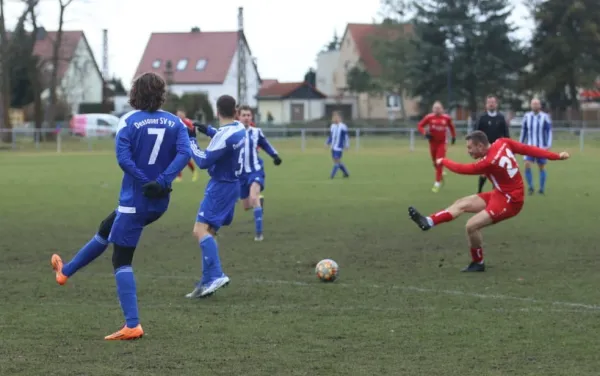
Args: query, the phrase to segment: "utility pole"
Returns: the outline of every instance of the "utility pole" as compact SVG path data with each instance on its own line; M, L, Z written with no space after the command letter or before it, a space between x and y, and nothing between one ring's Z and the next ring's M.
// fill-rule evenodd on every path
M238 75L237 100L238 104L247 104L247 92L246 61L246 46L243 28L244 30L243 7L238 7L238 43L237 47L238 63L237 71Z

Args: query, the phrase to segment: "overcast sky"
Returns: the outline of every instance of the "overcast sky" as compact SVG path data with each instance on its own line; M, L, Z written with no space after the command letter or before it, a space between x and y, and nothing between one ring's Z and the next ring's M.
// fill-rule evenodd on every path
M239 6L244 6L245 32L262 78L274 78L284 81L300 81L309 67L315 67L316 55L332 37L336 30L341 37L347 23L369 23L379 18L380 0L226 0L210 1L173 0L74 0L66 12L65 30L84 30L98 63L102 66L102 29L108 29L109 39L109 70L111 74L123 79L127 86L132 79L151 32L166 32L189 31L194 25L205 31L237 31L237 10ZM56 30L58 26L58 0L41 0L38 22L49 30ZM511 20L526 30L519 34L526 36L531 25L526 18L527 12L519 0L514 0L517 7ZM7 26L12 28L23 7L19 0L6 0Z

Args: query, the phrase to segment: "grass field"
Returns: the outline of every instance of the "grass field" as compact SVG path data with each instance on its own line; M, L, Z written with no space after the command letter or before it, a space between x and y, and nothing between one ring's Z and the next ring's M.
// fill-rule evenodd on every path
M122 317L116 297L109 251L62 287L57 286L49 265L50 254L59 252L68 259L93 235L99 223L116 205L121 173L110 151L55 154L46 151L0 152L0 283L0 375L366 375L600 375L600 306L597 207L600 190L597 177L600 145L591 145L579 154L576 142L562 142L575 153L570 161L550 164L547 195L529 197L520 216L485 231L487 272L468 276L457 271L470 261L463 231L466 217L423 234L407 218L406 207L413 204L425 212L434 211L475 190L477 178L448 175L445 188L437 195L430 192L434 170L421 143L411 154L406 143L365 138L362 150L348 152L345 159L353 177L329 181L330 155L315 140L301 153L298 139L275 142L285 162L278 169L268 163L264 243L253 243L252 215L239 210L232 226L221 231L219 243L225 271L233 283L211 299L190 302L184 298L200 274L200 252L190 233L207 177L194 184L188 179L175 186L169 213L145 232L134 261L142 322L147 335L138 342L105 342L102 338L122 325ZM314 277L314 265L322 258L334 258L341 267L340 281L323 285ZM467 161L462 144L451 149L452 158Z

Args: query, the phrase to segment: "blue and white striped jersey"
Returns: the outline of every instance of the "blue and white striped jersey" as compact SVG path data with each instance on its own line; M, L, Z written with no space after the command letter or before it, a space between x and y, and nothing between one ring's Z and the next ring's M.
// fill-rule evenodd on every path
M244 149L246 134L243 124L236 121L234 123L223 125L213 132L210 143L204 151L200 149L195 139L191 138L191 143L192 157L199 168L208 170L211 180L217 181L234 182L238 180L243 171Z
M343 123L333 123L330 128L330 133L326 144L331 146L331 150L336 151L343 151L343 149L349 148L349 139L348 130L347 126Z
M252 127L248 127L246 131L247 135L244 150L243 174L251 174L263 170L263 161L259 155L258 147L262 148L269 156L273 157L277 156L277 152L267 140L264 134L260 128Z
M541 112L536 113L532 111L526 113L523 119L522 127L521 131L520 142L525 144L542 148L550 148L552 145L552 126L550 117L547 113Z

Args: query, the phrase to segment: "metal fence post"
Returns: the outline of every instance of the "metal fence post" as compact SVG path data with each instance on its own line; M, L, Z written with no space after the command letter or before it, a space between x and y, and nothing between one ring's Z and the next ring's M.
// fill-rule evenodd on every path
M357 151L360 149L360 128L357 128L355 131L356 144L355 147Z
M57 142L57 153L61 153L62 149L62 131L58 131L60 132L57 132L56 140Z
M301 151L303 151L304 152L306 148L306 129L301 129Z
M585 131L585 130L586 129L582 128L580 130L580 151L583 152L584 148L584 141L585 135L584 137Z
M414 129L410 129L409 142L409 149L411 152L415 150L415 140Z

